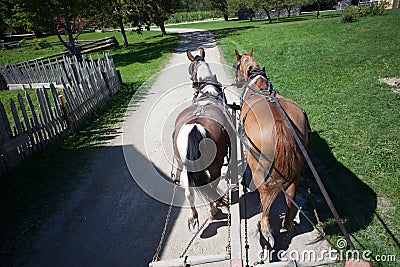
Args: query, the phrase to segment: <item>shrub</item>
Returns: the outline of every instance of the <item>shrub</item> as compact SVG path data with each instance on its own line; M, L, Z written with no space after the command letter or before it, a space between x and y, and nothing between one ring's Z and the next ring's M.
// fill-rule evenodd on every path
M46 48L51 46L50 43L49 43L44 39L38 38L34 38L33 41L33 43L36 49L41 49Z
M388 2L383 1L385 2L374 3L376 2L366 5L365 7L366 11L366 15L373 15L371 16L378 15L384 15L389 4L388 3Z
M342 22L345 23L350 23L356 21L357 17L362 17L370 15L372 16L379 15L384 15L389 4L385 1L377 3L375 2L359 7L351 5L347 7L344 11L342 15Z
M18 46L23 47L26 45L26 40L24 39L20 39L22 40L18 41Z
M351 23L355 21L359 17L360 13L360 8L356 6L350 5L351 6L347 6L345 10L343 11L342 15L342 19L341 19L343 23Z

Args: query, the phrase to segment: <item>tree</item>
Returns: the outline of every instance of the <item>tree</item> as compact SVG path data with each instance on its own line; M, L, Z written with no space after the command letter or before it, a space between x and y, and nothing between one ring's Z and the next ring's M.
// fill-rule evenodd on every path
M76 40L83 29L94 26L98 23L100 15L112 12L112 6L108 0L8 0L13 6L10 17L4 20L13 31L22 31L29 32L34 31L36 34L41 32L56 33L61 43L74 55L80 55L80 51L75 44ZM62 35L68 35L67 40L63 40Z
M124 45L125 49L128 45L128 43L127 39L123 22L123 20L121 12L121 3L117 0L113 0L115 13L119 27L120 27L123 40Z
M161 28L162 36L166 35L165 22L171 14L175 13L175 0L131 0L127 1L128 19L137 29L137 32L140 33L144 27L148 30L150 30L150 25L153 23Z
M151 8L149 12L150 12L150 18L156 25L160 27L162 33L162 37L166 35L165 25L165 21L168 20L169 16L174 13L175 13L174 8L174 0L146 0L148 1Z
M279 0L260 0L259 3L262 9L266 12L269 22L270 23L272 23L272 19L270 13L270 11L277 8L279 4Z
M112 10L112 7L109 1L103 0L50 0L52 5L51 5L53 17L56 27L58 39L73 55L80 56L80 50L76 45L76 41L83 29L96 25L99 14L103 14L104 12ZM62 40L64 39L60 36L65 33L68 37L68 41ZM72 35L75 33L75 37Z
M252 21L255 15L256 10L259 8L258 0L228 0L228 9L229 13L237 15L239 19L248 19Z
M211 2L214 8L215 8L223 13L224 20L227 21L228 21L228 4L227 0L211 0Z
M6 3L7 7L11 7L6 14L8 16L4 18L4 23L6 24L9 31L14 32L20 33L33 32L38 35L43 32L53 32L53 28L51 26L53 25L51 16L49 14L49 8L50 4L49 1L31 0L32 1L24 0L8 0Z
M300 7L302 5L304 5L311 1L309 0L288 0L284 1L278 1L281 2L280 5L281 8L286 9L287 13L289 18L291 16L291 12L293 8Z

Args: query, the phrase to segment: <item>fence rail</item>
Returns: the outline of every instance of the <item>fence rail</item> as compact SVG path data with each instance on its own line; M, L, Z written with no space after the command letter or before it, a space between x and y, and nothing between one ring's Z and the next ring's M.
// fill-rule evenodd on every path
M51 141L59 138L66 132L75 130L83 120L91 114L103 103L110 99L117 91L120 85L120 79L112 58L109 54L105 53L102 58L98 55L96 60L91 54L88 58L64 57L62 62L58 62L59 68L64 70L59 78L62 87L56 89L54 82L50 82L48 87L43 86L35 90L36 101L32 100L27 90L24 95L18 94L17 99L10 99L9 108L6 109L4 104L0 101L0 175L2 175L15 167L22 161L34 154L39 149L46 148ZM43 65L38 64L39 69L44 69Z

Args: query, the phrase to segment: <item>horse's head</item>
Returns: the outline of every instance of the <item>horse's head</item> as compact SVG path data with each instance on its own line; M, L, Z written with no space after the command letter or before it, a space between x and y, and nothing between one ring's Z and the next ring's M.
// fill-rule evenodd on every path
M187 51L187 57L191 62L188 69L190 77L193 82L193 88L195 88L197 93L206 94L211 95L216 97L220 97L222 92L221 85L218 81L216 75L213 75L209 66L205 61L205 52L203 48L199 48L200 55L193 56L191 52Z
M250 51L241 55L239 53L236 49L235 53L237 60L234 64L233 67L235 70L235 81L238 88L240 88L245 84L243 83L247 82L252 71L260 70L265 72L265 68L261 69L260 65L252 56L253 52L253 48Z
M217 82L216 80L216 76L212 74L211 70L209 66L205 61L205 52L203 48L199 48L200 55L193 56L191 52L187 51L187 56L191 63L189 66L189 74L194 85L198 85L203 82L209 81L210 82Z

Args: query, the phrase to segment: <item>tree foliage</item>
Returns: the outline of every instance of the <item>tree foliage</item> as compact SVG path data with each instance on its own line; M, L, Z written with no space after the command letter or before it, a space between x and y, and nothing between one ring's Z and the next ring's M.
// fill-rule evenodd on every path
M231 15L237 15L240 19L245 18L252 19L254 15L257 11L261 11L265 12L270 21L272 21L270 14L271 10L282 11L286 11L289 17L293 9L301 6L310 4L319 0L227 0L228 5L228 9ZM244 12L245 16L241 16Z

